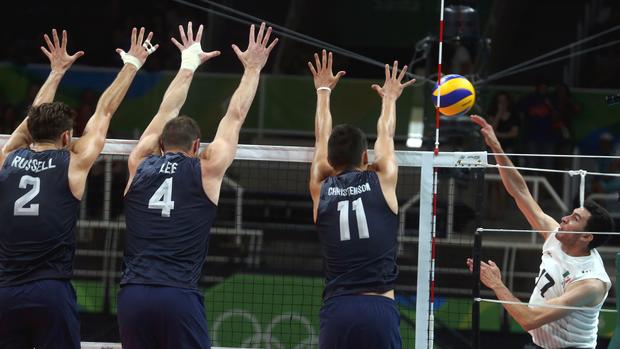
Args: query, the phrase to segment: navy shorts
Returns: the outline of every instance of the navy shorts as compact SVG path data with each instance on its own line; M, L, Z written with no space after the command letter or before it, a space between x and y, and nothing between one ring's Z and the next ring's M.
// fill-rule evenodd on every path
M0 348L7 349L31 349L35 347L39 349L57 348L62 349L80 349L80 331L75 292L70 282L66 280L55 280L50 279L33 281L16 286L0 287Z
M350 348L363 349L400 349L402 345L399 329L400 325L400 316L394 300L381 296L357 295L335 296L325 301L320 312L320 324L319 347L323 349L346 349Z
M210 348L210 341L207 330L207 324L202 296L199 291L173 287L141 285L127 285L122 287L118 295L118 320L121 339L123 349L182 348Z

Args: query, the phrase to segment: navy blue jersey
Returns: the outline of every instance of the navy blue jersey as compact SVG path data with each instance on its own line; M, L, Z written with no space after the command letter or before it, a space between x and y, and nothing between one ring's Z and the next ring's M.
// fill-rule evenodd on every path
M372 171L345 171L337 176L329 177L325 180L321 188L317 219L317 226L324 257L326 280L324 299L340 295L368 292L385 292L394 288L394 282L398 274L396 262L398 221L397 216L389 207L383 195L377 174Z
M67 279L71 277L75 246L75 232L79 209L79 201L71 192L68 180L68 173L70 154L68 150L50 150L37 152L24 148L15 151L8 155L0 172L0 287L13 286L36 280L47 279Z
M168 153L163 156L149 156L139 166L125 198L125 212L127 227L122 279L120 285L133 284L158 285L195 289L207 254L209 232L215 217L217 207L205 194L202 183L200 160L180 153Z

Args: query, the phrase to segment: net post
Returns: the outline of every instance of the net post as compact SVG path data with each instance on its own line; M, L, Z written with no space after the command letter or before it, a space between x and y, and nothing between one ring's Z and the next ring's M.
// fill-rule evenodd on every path
M475 223L477 227L483 226L482 221L484 209L484 199L485 169L473 169L474 178L474 182L477 189L476 191L475 210ZM481 237L482 229L478 228L475 233L473 250L474 266L473 276L474 280L473 290L472 294L474 298L480 298L480 267L482 236ZM472 305L472 348L476 349L480 348L480 302L474 301Z
M475 299L480 298L480 265L481 259L482 229L478 228L475 233L472 255L473 261L473 271L472 275L473 279L472 292L472 299L474 300L472 304L472 349L480 349L480 302Z
M420 175L420 201L418 253L417 287L416 294L416 308L415 349L429 349L429 339L431 332L430 330L433 325L430 313L430 279L431 259L433 199L433 153L423 153Z

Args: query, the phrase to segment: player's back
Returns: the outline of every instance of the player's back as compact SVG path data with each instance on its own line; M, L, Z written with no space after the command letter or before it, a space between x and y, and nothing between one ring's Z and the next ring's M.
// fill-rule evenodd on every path
M0 224L0 286L12 286L36 280L47 279L69 279L72 274L72 266L75 248L75 232L79 209L79 200L72 194L69 184L68 173L70 158L70 152L66 150L49 150L38 152L23 147L9 154L0 170L0 216L3 220Z
M389 207L383 194L377 174L372 171L345 171L338 175L326 178L321 188L317 219L318 234L322 245L325 265L326 283L324 294L325 299L335 296L368 292L382 293L393 289L398 270L396 263L398 217Z
M187 156L181 153L167 153L163 156L149 156L139 166L125 198L125 213L127 226L125 252L121 285L131 284L160 285L195 289L207 254L209 231L214 220L217 206L209 200L203 189L200 163L199 159Z

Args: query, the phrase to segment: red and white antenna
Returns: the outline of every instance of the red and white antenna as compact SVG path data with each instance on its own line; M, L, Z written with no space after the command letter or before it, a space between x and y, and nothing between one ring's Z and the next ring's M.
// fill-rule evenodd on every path
M436 247L437 198L438 174L438 167L433 167L433 207L431 233L432 233L431 248L430 285L429 286L430 292L429 303L428 340L428 348L433 348L434 336L434 307L435 285L435 269ZM437 75L437 97L435 123L436 121L434 154L436 158L439 154L439 141L440 119L440 113L439 109L441 97L442 58L443 46L444 18L444 0L441 0L440 11L439 34L439 49Z

